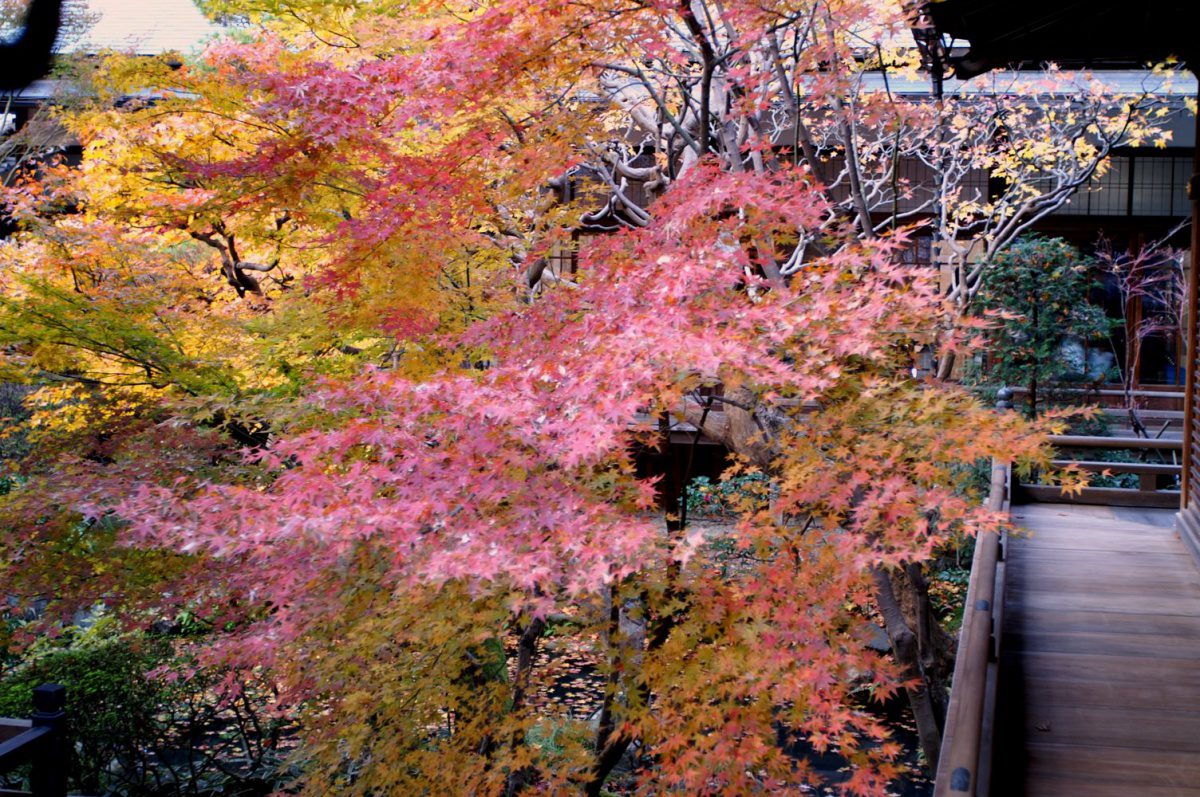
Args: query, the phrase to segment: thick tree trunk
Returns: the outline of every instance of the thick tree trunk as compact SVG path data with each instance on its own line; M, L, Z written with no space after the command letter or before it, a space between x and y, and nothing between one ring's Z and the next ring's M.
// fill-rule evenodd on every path
M954 352L945 352L938 362L937 379L940 382L945 382L949 380L953 372L955 361L955 356Z
M626 753L634 740L631 735L617 731L614 710L621 670L640 672L645 650L654 650L664 644L676 619L672 616L662 617L655 624L654 633L649 635L646 618L637 616L648 605L644 597L640 602L632 601L621 607L616 590L611 595L612 604L609 611L608 636L610 663L613 667L596 737L597 756L591 778L584 786L585 797L599 797L607 779ZM625 683L625 688L637 700L644 702L650 700L650 689L644 679L636 677ZM615 667L623 659L634 666ZM639 610L631 616L630 609Z
M944 678L952 672L956 645L955 638L944 629L934 613L929 593L930 586L922 565L910 562L901 570L889 572L893 589L906 621L916 633L924 667Z
M527 624L520 637L518 644L518 654L511 699L513 712L519 711L525 702L539 641L546 628L545 619L533 618ZM512 772L507 778L504 797L514 797L533 781L536 771L531 767L525 767ZM525 733L516 731L510 740L510 744L513 750L525 744Z
M606 642L609 653L607 686L599 717L594 747L597 751L603 751L607 747L615 729L613 705L617 697L619 682L619 658L618 645L620 626L620 604L616 586L610 588L608 611L608 620L606 632Z
M700 428L704 437L719 443L764 470L768 470L779 453L778 442L775 427L783 422L765 407L757 406L753 394L743 387L715 399L725 411L705 413L703 406L693 403L686 405L684 414L686 421Z
M904 675L913 684L906 689L913 711L919 739L929 770L935 771L940 754L941 734L936 706L932 697L921 660L917 636L908 624L895 595L889 575L882 567L875 566L872 570L876 601L883 617L894 655L904 671Z
M929 594L929 583L921 564L910 563L902 570L891 573L892 586L911 629L916 629L919 654L927 685L934 707L939 728L944 729L949 693L947 686L953 673L956 647L956 639L944 629L934 613Z

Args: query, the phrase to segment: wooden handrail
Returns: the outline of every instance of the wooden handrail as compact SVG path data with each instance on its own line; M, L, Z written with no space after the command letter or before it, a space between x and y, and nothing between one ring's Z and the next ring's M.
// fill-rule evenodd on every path
M978 536L973 558L956 659L949 707L941 754L936 771L934 797L986 794L988 785L980 776L982 768L990 768L990 744L984 728L984 717L990 710L989 702L994 701L994 691L989 690L989 679L994 683L999 631L1000 604L1003 593L1002 534L990 531ZM994 459L988 507L994 511L1007 511L1009 506L1010 469L1007 463Z
M1162 463L1090 461L1061 459L1055 459L1050 463L1055 467L1073 466L1084 471L1095 472L1110 471L1116 473L1124 473L1146 475L1179 475L1182 471L1182 466L1178 464Z
M53 732L49 727L30 727L17 735L0 743L0 771L7 771L24 763L32 757L37 750L36 745Z
M1134 398L1158 398L1176 400L1182 402L1184 398L1184 393L1172 390L1155 391L1155 390L1136 389L1128 392L1118 388L1111 389L1103 388L1099 389L1081 388L1065 388L1051 387L1052 392L1099 396L1104 397L1123 397L1127 395ZM1015 393L1024 394L1029 392L1027 388L1014 387L1010 389Z
M1078 395L1090 395L1104 397L1124 397L1128 395L1135 398L1162 398L1183 401L1185 394L1176 390L1158 390L1137 389L1127 392L1119 388L1098 388L1062 387L1055 386L1050 388L1050 392ZM1014 394L1025 394L1029 392L1028 388L1016 386L1006 388ZM980 392L990 389L994 389L994 386L979 385L970 387L971 390Z
M1048 437L1049 442L1059 448L1091 448L1137 450L1168 450L1181 451L1183 446L1182 440L1178 439L1068 435L1052 435Z
M1019 491L1025 499L1037 502L1097 504L1101 505L1178 508L1180 492L1169 488L1160 489L1159 476L1181 476L1183 468L1177 461L1141 462L1105 462L1093 459L1076 459L1062 455L1051 462L1056 467L1074 466L1085 471L1137 474L1139 478L1138 487L1085 487L1074 493L1063 493L1059 487L1041 484L1019 484ZM1059 435L1049 437L1049 441L1060 449L1116 449L1160 452L1159 460L1163 460L1162 452L1171 452L1173 461L1183 450L1183 441L1179 439Z

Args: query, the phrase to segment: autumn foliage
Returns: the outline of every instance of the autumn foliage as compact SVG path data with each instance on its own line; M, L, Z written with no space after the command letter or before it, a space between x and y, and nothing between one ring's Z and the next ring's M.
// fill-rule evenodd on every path
M27 601L56 588L44 624L103 601L133 625L186 609L212 618L215 632L192 642L206 662L272 679L303 729L301 786L310 794L599 793L622 758L636 762L630 786L650 795L781 793L819 778L794 743L837 752L850 764L845 793L880 796L901 772L901 749L870 705L902 689L919 691L920 674L866 645L886 576L1000 520L984 511L968 475L980 458L1046 461L1032 428L948 384L913 379L916 350L964 351L978 330L929 272L902 265L913 229L879 212L898 197L889 159L945 145L946 109L859 91L861 72L887 62L915 71L900 9L870 2L229 3L253 25L182 67L115 57L105 64L95 105L64 120L86 144L79 168L46 163L4 196L22 230L6 243L0 312L6 378L36 387L14 429L26 449L18 484L5 499L5 591ZM682 422L732 449L741 468L767 475L770 508L746 512L716 540L679 522L674 484L639 465ZM539 656L565 634L589 651L597 673L594 716L572 723L540 699L561 675ZM996 209L966 195L945 222L965 229ZM547 263L574 247L579 267L571 274ZM80 578L61 589L49 576L65 561ZM561 725L555 745L533 742Z

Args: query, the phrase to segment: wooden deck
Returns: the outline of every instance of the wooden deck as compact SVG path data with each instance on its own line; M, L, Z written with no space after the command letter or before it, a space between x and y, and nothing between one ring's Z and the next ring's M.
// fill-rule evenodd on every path
M1200 797L1200 571L1174 529L1175 513L1168 510L1036 504L1012 507L1013 521L1030 531L1009 538L991 789L992 797Z

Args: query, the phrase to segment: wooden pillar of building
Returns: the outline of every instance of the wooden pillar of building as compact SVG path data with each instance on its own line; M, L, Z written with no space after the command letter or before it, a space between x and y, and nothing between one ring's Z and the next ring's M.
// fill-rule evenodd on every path
M1185 419L1183 435L1182 490L1179 524L1180 535L1200 562L1200 406L1200 390L1196 390L1197 373L1200 369L1200 348L1197 344L1197 314L1200 292L1200 200L1200 107L1195 115L1196 135L1193 150L1193 173L1188 184L1188 193L1192 208L1190 259L1186 305L1186 322L1187 326L1184 361L1186 365L1185 408ZM1200 80L1200 56L1187 59L1191 69ZM1196 95L1200 105L1200 87Z

